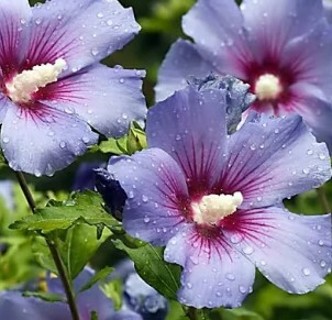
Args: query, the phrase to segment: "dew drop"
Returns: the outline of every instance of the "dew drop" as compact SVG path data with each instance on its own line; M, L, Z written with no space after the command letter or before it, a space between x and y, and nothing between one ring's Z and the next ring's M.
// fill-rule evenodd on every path
M3 137L2 141L4 141L2 142L6 144L9 143L10 140L9 137L5 136L6 137Z
M303 268L302 271L305 276L309 276L310 274L310 270L307 268Z
M241 250L247 255L249 255L253 253L254 251L254 249L252 247L248 246L245 247Z
M241 240L240 236L239 236L235 234L236 235L233 235L231 236L230 241L234 244L236 244L240 242Z
M227 279L231 281L234 281L235 279L235 278L234 274L230 273L227 273L226 276Z
M314 154L313 153L313 150L309 149L308 151L307 149L307 154L310 155Z
M247 290L246 289L244 286L240 286L239 289L239 291L243 294L245 294Z
M84 137L83 135L82 140L84 143L89 143L90 142L90 138L85 136Z
M148 197L146 195L142 195L142 201L145 203L149 202L148 201Z
M146 216L145 218L144 216L144 221L145 223L149 223L150 222L150 218Z
M37 168L35 171L34 169L34 174L36 177L40 177L42 174Z
M305 168L301 171L305 174L308 175L309 174L309 170Z
M97 56L99 54L99 50L96 48L95 48L91 50L91 54L94 56Z
M62 141L61 141L59 145L61 149L64 149L66 146L66 142Z

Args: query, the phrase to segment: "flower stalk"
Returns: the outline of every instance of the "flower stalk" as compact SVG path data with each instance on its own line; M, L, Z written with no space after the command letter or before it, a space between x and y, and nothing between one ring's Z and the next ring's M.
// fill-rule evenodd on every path
M49 237L44 237L46 238L46 242L48 246L56 267L58 271L59 276L62 282L67 299L67 302L69 306L71 314L73 320L80 320L78 311L75 300L75 296L73 290L71 282L67 274L66 269L58 249L55 241L50 239ZM25 178L22 172L15 172L18 181L20 185L22 191L24 195L33 214L35 214L36 209L36 205L34 199L30 190L28 186Z

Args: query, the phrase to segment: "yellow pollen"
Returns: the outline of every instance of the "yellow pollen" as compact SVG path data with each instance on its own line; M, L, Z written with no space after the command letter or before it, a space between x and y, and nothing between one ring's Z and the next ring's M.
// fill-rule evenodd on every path
M192 209L194 214L193 219L196 223L201 224L210 224L212 225L217 223L224 218L234 213L237 209L243 202L243 197L241 192L235 192L233 195L229 194L230 195L220 194L221 195L212 194L201 197L203 198L198 202L192 203Z
M35 66L30 70L25 70L18 74L13 77L12 81L6 84L7 94L10 99L15 102L19 102L24 103L29 102L33 93L37 92L40 88L44 87L49 84L57 81L60 74L67 66L66 60L60 58L55 61L55 64L48 63Z
M259 100L272 100L277 98L282 91L282 86L280 82L279 78L272 74L268 74L261 75L256 82L255 87L255 94Z

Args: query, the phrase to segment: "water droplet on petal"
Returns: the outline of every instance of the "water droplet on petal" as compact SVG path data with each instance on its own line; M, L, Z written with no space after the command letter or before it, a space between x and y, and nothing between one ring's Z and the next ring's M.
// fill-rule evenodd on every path
M5 136L6 137L3 137L2 141L4 141L2 142L6 144L9 143L10 140L9 137Z
M61 149L64 149L66 146L66 142L62 141L61 141L59 145Z
M244 286L240 286L239 289L239 291L243 294L245 294L247 290L246 289Z
M90 138L86 136L83 136L82 139L83 142L87 144L88 143L90 142Z
M251 246L247 246L243 248L242 251L247 255L249 255L253 253L254 251L254 250Z
M226 276L227 279L231 281L234 281L235 279L235 278L234 274L230 273L227 273Z
M309 276L311 273L309 269L307 268L303 268L302 271L305 276Z

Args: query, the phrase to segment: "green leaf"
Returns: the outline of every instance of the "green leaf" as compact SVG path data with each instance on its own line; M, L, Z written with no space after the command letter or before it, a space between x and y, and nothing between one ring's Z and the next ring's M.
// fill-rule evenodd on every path
M97 239L96 228L97 227L84 224L76 224L68 230L65 233L60 239L57 239L57 244L59 248L60 253L65 264L67 268L68 274L71 279L74 279L79 274L94 255L101 244L110 236L110 232L105 229L101 237L102 238Z
M169 309L166 320L188 320L188 317L187 317L183 307L182 307L180 303L174 300L170 300L168 306L169 304Z
M35 214L24 218L11 224L9 228L14 229L30 231L39 231L44 233L48 233L57 230L66 230L76 223L81 222L96 226L100 228L106 227L112 230L120 231L121 227L120 223L104 210L102 206L102 199L97 193L90 191L84 191L86 192L74 194L69 200L63 202L49 201L48 206L42 209L37 209Z
M102 152L103 153L111 153L117 155L127 154L127 146L126 148L127 142L127 136L124 136L119 139L117 139L111 138L106 141L102 141L98 147L98 150Z
M123 290L122 286L123 284L121 279L115 279L104 285L101 288L106 296L112 300L114 308L116 311L121 309L122 305Z
M179 266L165 262L163 258L163 248L153 246L149 244L145 244L135 248L131 247L126 243L118 239L113 241L116 248L126 252L135 264L135 268L139 275L150 285L167 298L175 300L177 298L176 293L180 286L180 277L181 269Z
M62 295L48 292L33 292L27 291L23 293L24 298L25 297L33 297L38 298L45 301L50 302L65 302L65 300L63 296Z
M58 274L58 272L53 259L50 253L48 246L47 246L45 238L40 236L34 236L32 239L32 243L31 247L36 261L38 262L41 267L50 271L55 274Z
M110 267L106 267L96 272L93 277L89 279L89 281L80 288L79 292L81 292L85 291L89 289L98 282L105 279L114 269L115 268Z
M118 139L111 138L106 141L101 142L99 146L91 150L92 152L99 151L103 153L111 153L117 155L124 155L122 154L130 155L145 148L146 148L147 144L146 139L146 134L139 125L135 122L133 122L130 127L128 134Z
M104 230L101 238L97 240L96 231L96 227L83 224L76 224L67 230L60 232L53 232L48 235L49 237L54 239L63 262L64 262L69 277L72 279L76 278L78 274L82 271L84 267L92 258L101 244L110 236L110 231ZM40 236L33 237L32 248L33 252L38 263L44 268L58 275L58 272L51 255L48 247L44 238Z

